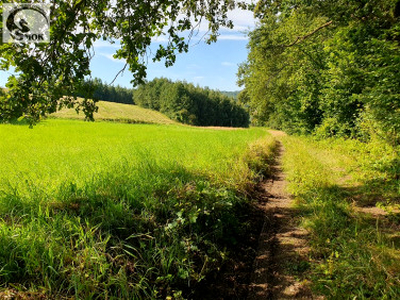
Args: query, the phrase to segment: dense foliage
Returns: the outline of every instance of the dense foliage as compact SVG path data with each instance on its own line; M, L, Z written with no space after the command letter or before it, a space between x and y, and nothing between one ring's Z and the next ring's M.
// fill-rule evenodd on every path
M242 65L239 71L239 82L246 87L239 98L249 104L256 124L265 124L291 132L308 133L316 133L323 137L335 135L348 136L368 139L372 135L377 135L394 143L398 143L400 136L400 2L396 0L329 1L307 0L285 0L273 1L265 0L259 2L255 12L260 18L259 26L250 34L248 61Z
M187 124L203 126L219 126L242 127L248 127L249 123L249 116L245 109L233 101L230 97L226 96L219 92L194 86L195 85L182 82L173 82L164 78L157 79L140 86L134 93L134 99L135 103L143 107L153 109L161 112L173 119L181 122Z
M77 92L76 95L80 97L92 97L93 99L106 101L111 102L129 104L133 103L132 101L133 89L124 88L118 85L116 86L111 85L102 82L102 80L98 78L87 80L84 82L82 90Z
M51 113L62 107L79 106L88 118L92 118L96 105L90 100L79 102L73 97L62 97L66 95L74 95L84 82L84 78L90 74L90 61L94 54L93 47L94 42L100 39L111 41L119 40L121 45L113 57L127 61L125 67L133 73L133 83L141 83L146 75L146 65L149 58L158 61L165 59L165 65L170 66L174 64L177 52L186 52L192 35L202 21L208 21L210 35L205 40L209 42L215 41L221 25L232 29L233 25L227 16L227 12L239 6L243 8L246 4L233 0L214 1L178 0L145 1L107 0L87 1L83 0L53 0L50 5L50 44L0 44L0 70L9 70L14 67L17 75L10 77L7 84L9 91L6 95L0 95L0 120L7 120L23 116L33 122L39 120L41 116ZM152 53L149 48L153 37L167 35L168 45L160 45L156 52ZM34 0L24 1L14 1L12 2L34 3ZM0 14L4 11L1 5Z

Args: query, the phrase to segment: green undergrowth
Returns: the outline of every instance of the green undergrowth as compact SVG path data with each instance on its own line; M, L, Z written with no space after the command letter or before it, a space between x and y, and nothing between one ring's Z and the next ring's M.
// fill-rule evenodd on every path
M289 182L288 189L295 196L297 209L302 220L302 224L310 233L310 255L311 265L309 277L317 294L322 294L333 299L396 299L400 298L400 234L400 215L396 211L400 202L400 191L398 150L382 143L374 142L367 144L352 140L330 140L316 141L311 138L287 137L282 139L286 150L284 161L284 167Z
M249 205L246 195L267 170L262 165L269 161L274 152L275 140L262 129L222 131L175 126L137 125L106 123L86 123L78 121L48 120L31 130L24 126L0 125L0 179L0 296L13 295L29 296L33 298L48 297L60 299L74 297L81 299L123 299L190 298L198 283L210 273L220 269L237 243L246 233L248 224L240 222Z

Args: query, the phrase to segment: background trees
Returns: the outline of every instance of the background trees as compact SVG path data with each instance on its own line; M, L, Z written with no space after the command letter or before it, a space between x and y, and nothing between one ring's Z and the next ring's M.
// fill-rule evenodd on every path
M126 104L132 104L133 89L130 89L119 86L113 86L102 82L102 80L98 78L93 78L95 79L85 80L82 90L77 92L75 96L84 97L92 97L93 99Z
M249 124L249 116L246 110L229 97L219 92L208 89L204 89L184 82L173 82L164 78L157 78L143 85L134 91L134 99L135 103L143 107L157 110L162 112L171 118L180 122L187 124L203 126L218 126L247 127Z
M256 9L256 14L261 18L259 26L250 35L249 47L250 51L247 62L242 65L239 71L239 83L246 87L241 99L248 102L255 123L265 124L292 132L313 133L323 136L337 135L367 138L375 134L394 143L399 142L400 134L400 19L397 11L400 6L399 1L390 0L334 1L260 1Z

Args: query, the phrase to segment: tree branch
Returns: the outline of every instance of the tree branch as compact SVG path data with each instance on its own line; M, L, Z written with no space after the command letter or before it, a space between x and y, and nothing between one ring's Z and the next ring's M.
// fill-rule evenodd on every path
M316 33L322 29L327 27L331 25L333 22L334 21L330 21L326 23L319 27L313 31L305 35L300 37L298 36L295 41L288 45L283 45L281 46L287 48L298 44Z
M113 85L116 80L119 76L119 75L125 71L128 65L128 63L125 63L124 67L120 70L109 85L109 86Z

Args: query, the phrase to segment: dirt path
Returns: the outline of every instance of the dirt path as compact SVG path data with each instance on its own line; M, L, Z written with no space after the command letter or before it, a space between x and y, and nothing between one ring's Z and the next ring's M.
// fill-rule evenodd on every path
M301 279L302 272L307 269L308 265L306 257L309 250L307 246L307 232L303 229L297 227L297 221L295 217L295 211L292 207L292 200L285 190L286 183L284 174L281 168L281 160L285 150L279 141L279 152L273 170L273 177L262 183L261 187L263 195L260 200L259 205L261 209L265 211L265 219L262 231L260 235L257 253L253 268L253 271L248 299L313 299L312 295L307 286L307 282ZM277 131L270 132L279 139L284 133Z

